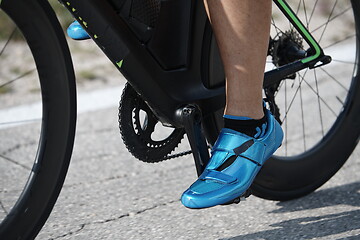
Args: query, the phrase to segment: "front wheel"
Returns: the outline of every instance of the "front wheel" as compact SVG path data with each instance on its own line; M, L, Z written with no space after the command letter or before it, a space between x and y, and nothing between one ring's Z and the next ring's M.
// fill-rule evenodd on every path
M315 190L327 181L338 171L348 158L357 144L360 131L360 78L359 74L360 52L359 46L360 20L360 2L355 0L339 1L322 0L318 1L298 1L287 1L322 47L325 54L330 55L333 59L330 64L313 69L306 69L284 80L278 85L273 86L271 90L277 107L274 114L281 122L285 134L283 145L263 167L251 187L254 195L267 199L278 200L287 200L303 196ZM268 59L267 69L275 68L284 63L280 61L286 59L286 55L278 49L285 49L285 44L289 44L289 38L297 47L307 50L308 47L278 10L274 7L272 22L272 38L275 43L270 50L271 55ZM222 110L206 119L205 127L209 141L213 143L222 124ZM210 77L217 59L216 48L210 46L209 51L215 53L206 55L215 57L210 58Z
M29 1L25 0L1 0L0 6L0 152L0 239L34 239L48 217L61 189L68 167L74 139L76 116L76 97L74 75L70 56L63 33L54 13L46 0Z

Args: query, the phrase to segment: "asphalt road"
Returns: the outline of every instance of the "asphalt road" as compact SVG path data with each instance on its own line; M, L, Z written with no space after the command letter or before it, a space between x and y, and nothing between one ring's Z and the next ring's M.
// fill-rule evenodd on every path
M300 199L286 202L278 202L265 200L252 196L238 205L220 206L203 210L189 210L182 206L179 200L182 193L197 177L192 157L187 156L157 164L148 164L138 161L126 150L119 133L116 104L120 97L124 79L119 79L119 75L107 60L102 61L97 57L88 58L90 61L82 61L84 56L73 55L78 70L79 110L75 145L71 163L64 187L47 222L36 239L84 239L88 240L109 239L262 239L270 240L287 239L360 239L360 175L359 148L355 151L343 168L327 183L314 193ZM14 143L5 138L0 138L0 144L10 155L19 152L28 158L28 146L37 142L29 136L36 136L26 124L14 128L2 129L3 133L15 136ZM306 129L318 126L318 99L307 98L316 95L315 86L305 82L303 86L304 105L309 108ZM0 111L0 122L13 121L2 117L19 116L18 112L26 113L27 120L36 118L37 104L27 104L29 100L25 98L26 104L18 108L8 107ZM323 97L332 96L335 101L331 103L331 107L340 105L333 96L344 97L344 92L333 92L340 89L337 82L328 81L328 77L323 72L324 80L319 74L319 88ZM303 132L288 125L288 134L293 136L292 129L296 130L294 141L288 140L301 149L302 145L310 144L311 140L305 143L297 140ZM332 68L342 79L349 80L345 73L353 73L343 68ZM326 106L322 105L324 121L332 114ZM82 69L90 69L96 80L86 81L81 78L92 78L88 71L82 70L81 64L87 65ZM342 54L346 58L348 54L347 48L343 48L338 59L343 60ZM190 147L184 140L179 149L186 150ZM292 120L300 115L289 116L289 123L297 123ZM294 101L294 108L300 108L301 101ZM91 52L89 45L77 45ZM27 143L22 145L25 149L18 149L17 144L22 142ZM295 87L301 83L301 78L294 82ZM10 171L0 173L6 175L12 175ZM21 133L22 138L16 139L17 133ZM6 181L6 177L1 177L0 181ZM311 80L312 75L308 74L307 79ZM289 82L289 90L293 84Z
M146 164L135 159L126 149L119 135L116 103L120 97L124 79L118 82L119 74L102 54L94 55L97 48L86 41L76 43L72 50L79 90L79 109L76 140L70 168L62 191L50 216L37 238L38 240L57 239L94 240L113 239L220 239L240 240L255 239L275 240L288 239L360 239L360 151L359 146L344 166L332 179L312 194L296 200L281 202L265 200L252 196L238 205L220 206L202 210L190 210L181 205L179 199L182 193L197 177L192 157L188 156L156 164ZM344 41L344 46L327 47L326 53L334 57L331 67L317 75L310 71L306 77L303 71L293 83L287 80L289 93L304 96L304 106L308 107L306 119L307 125L297 130L299 114L287 117L296 127L288 126L287 135L294 136L289 142L293 144L295 150L301 152L303 147L319 140L296 141L304 135L311 136L310 132L318 131L319 121L327 127L329 116L341 109L342 98L347 94L347 88L353 72L351 63L354 53L353 46L348 47L348 42ZM6 156L0 163L0 185L8 188L0 191L0 198L13 203L17 196L10 195L14 182L19 183L22 176L26 182L30 168L23 167L24 161L9 166L8 161L15 156L21 159L30 159L36 152L37 134L39 128L31 128L26 124L7 127L3 124L0 128L1 132L0 143L1 148L0 153ZM10 88L5 88L1 94L0 124L14 121L12 117L19 121L37 119L41 109L39 104L33 102L33 97L39 92L33 85L33 81L24 81L17 87L21 90L17 92ZM30 66L22 61L14 61L31 55L24 52L19 43L15 42L2 57L2 76L5 80L20 69L28 71ZM350 36L347 30L352 28L344 15L340 21L326 29L333 33L329 39L337 41L336 35ZM318 87L322 96L332 96L333 102L306 97L319 95ZM0 220L5 216L9 208L0 201ZM303 108L303 102L294 98L294 109ZM321 13L331 9L332 4L324 4L320 7ZM188 144L184 140L179 149L188 150ZM285 110L292 99L288 99L281 108ZM10 95L21 102L14 104L11 98L7 99ZM316 32L317 22L313 20L316 34L321 34L325 31ZM298 92L297 86L302 84L305 89ZM314 14L314 18L321 20L321 14ZM324 110L319 116L320 104ZM334 77L342 81L330 81ZM346 38L351 43L354 39ZM319 81L311 80L319 77ZM327 108L324 103L332 106ZM7 182L11 178L13 182Z
M359 149L355 151L344 167L327 183L315 192L302 198L286 202L280 202L265 200L252 196L238 205L220 206L203 210L188 210L178 201L182 193L197 177L191 155L157 164L148 164L140 162L130 155L121 140L117 125L117 106L108 106L93 111L89 110L79 114L74 152L65 184L52 213L37 239L184 239L264 239L268 240L291 239L360 239L360 172ZM180 148L187 149L186 140Z

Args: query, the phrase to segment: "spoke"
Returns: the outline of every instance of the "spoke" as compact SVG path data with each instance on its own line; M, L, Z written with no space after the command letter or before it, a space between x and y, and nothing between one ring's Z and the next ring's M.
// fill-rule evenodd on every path
M303 105L302 92L302 88L300 88L300 98L301 108L302 124L302 129L303 137L304 151L306 151L306 140L305 127L304 114Z
M33 70L30 70L17 77L14 79L10 80L7 82L1 85L0 84L0 88L6 87L5 86L10 84L20 79L21 79L26 76L34 72L36 69L31 69Z
M342 42L352 38L356 36L356 34L355 34L348 36L341 40L335 42L327 46L322 48L323 50L331 47Z
M336 59L332 59L333 62L337 62L345 64L349 64L354 65L355 63L355 62L340 60Z
M322 24L310 32L313 33L317 31L326 25L327 25L332 21L338 17L342 15L346 12L352 9L351 5L349 8L348 8L336 15L332 18L326 22Z
M303 4L304 14L305 14L305 18L307 29L309 28L309 21L307 16L307 12L305 2L306 1L302 0Z
M336 118L337 116L337 115L335 111L331 108L323 98L319 95L318 94L314 88L304 79L304 81L309 88L314 92L324 105L327 106L328 109L333 113Z
M329 73L322 67L320 67L321 70L333 80L337 83L347 92L348 92L348 91L347 87L346 87L334 77Z
M340 102L342 106L344 106L344 102L338 97L340 96L336 96L336 99Z
M301 88L302 82L306 83L309 88L316 94L317 98L321 100L328 109L333 113L336 118L337 116L337 114L336 113L316 91L305 79L305 76L308 70L308 68L302 77L299 73L299 78L301 78L301 80L299 80L299 85L288 107L286 105L285 108L286 110L285 115L282 121L283 123L285 119L286 120L288 113L290 110L297 94L299 91L300 86Z
M2 48L0 52L0 56L3 54L7 46L15 34L17 29L17 27L15 27L10 35L3 48Z
M320 97L318 85L318 81L316 73L316 70L312 71L314 72L314 76L316 85L316 93L318 97L318 104L320 116L320 121L322 129L322 135L324 138L324 128L322 114L320 101Z
M286 108L284 119L283 117L282 123L285 119L286 120L288 112L289 112L292 105L298 93L302 83L305 79L304 78L306 74L308 71L308 70L307 68L305 72L301 77L299 73L299 85L296 90L294 96L292 98L288 107L285 104L285 110Z
M275 23L275 21L272 15L271 20L271 24L274 26L276 33L277 36L279 33L278 28Z
M284 84L286 80L285 80L281 81L281 82L277 90L274 95L275 98L279 92Z
M319 0L316 0L313 7L309 20L309 24L310 23L315 11L318 1Z
M283 32L279 27L278 28L275 22L274 18L272 18L272 23L271 23L273 27L274 27L277 34L277 37L280 33L284 33Z
M0 205L2 210L4 211L7 216L8 214L8 212L2 202L3 201L0 201Z
M1 158L16 165L28 170L33 170L27 166L20 163L14 160L4 156L1 154L0 153L0 158Z
M298 74L300 79L299 80L299 85L288 107L287 100L287 85L285 82L285 115L282 121L283 122L285 122L285 154L287 157L287 143L288 135L287 120L287 116L296 97L298 92L301 87L302 81L303 81L305 76L308 71L308 69L307 68L302 77L299 72Z
M330 14L329 15L327 22L318 41L319 45L321 41L326 30L330 19L334 11L337 4L338 0L335 1L337 2L335 2Z
M297 16L300 10L301 2L301 1L299 1L296 12L296 14Z

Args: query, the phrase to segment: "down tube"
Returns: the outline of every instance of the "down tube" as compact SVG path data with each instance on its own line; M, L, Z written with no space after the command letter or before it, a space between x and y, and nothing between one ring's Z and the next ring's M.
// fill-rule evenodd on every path
M162 70L143 45L139 41L123 19L119 17L111 5L107 1L99 0L60 0L65 6L86 30L95 42L117 68L131 84L134 89L151 105L156 114L163 123L174 125L176 124L173 119L174 111L178 106L178 102L168 93L159 80L163 74ZM126 71L129 65L132 71Z

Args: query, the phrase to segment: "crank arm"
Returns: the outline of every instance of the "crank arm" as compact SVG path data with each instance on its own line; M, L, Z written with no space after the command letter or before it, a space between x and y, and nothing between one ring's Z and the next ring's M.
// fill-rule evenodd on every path
M202 131L202 127L201 120L202 118L200 109L195 105L187 105L176 112L176 117L184 127L191 147L195 162L195 164L198 176L203 172L209 160L209 153L208 149L207 142Z

